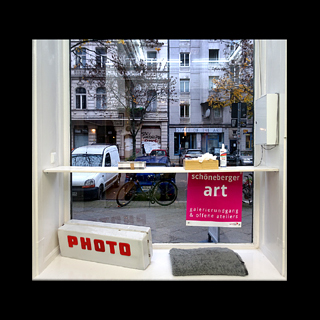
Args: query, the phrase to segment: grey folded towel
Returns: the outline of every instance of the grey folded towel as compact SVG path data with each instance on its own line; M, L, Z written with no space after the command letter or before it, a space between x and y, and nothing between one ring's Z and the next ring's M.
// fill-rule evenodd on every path
M239 255L231 249L217 247L215 248L182 249L171 249L169 253L172 267L172 274L175 276L200 275L219 275L242 276L248 275L248 272L243 261Z

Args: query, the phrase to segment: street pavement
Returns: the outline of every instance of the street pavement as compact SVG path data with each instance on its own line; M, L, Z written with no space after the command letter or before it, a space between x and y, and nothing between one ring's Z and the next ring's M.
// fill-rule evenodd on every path
M151 228L153 243L203 243L208 242L208 227L186 226L186 194L187 178L186 174L177 174L176 179L176 183L178 187L178 198L174 203L166 207L156 204L150 204L149 201L133 201L125 207L118 207L115 198L119 188L111 188L107 190L104 200L84 201L72 201L72 218L77 219L112 223L129 224L143 226L147 226ZM220 243L252 243L252 205L243 203L242 212L242 228L220 228ZM124 183L124 175L122 175L121 184Z
M132 201L128 206L119 208L115 200L98 200L82 202L78 201L72 203L73 219L96 221L111 223L129 224L133 225L146 226L151 228L153 243L184 243L188 242L193 243L204 242L208 242L208 227L186 226L186 201L176 201L171 205L167 207L160 206L156 204L151 204L147 201ZM252 242L252 206L247 204L243 204L242 217L242 228L220 228L220 243L248 243Z

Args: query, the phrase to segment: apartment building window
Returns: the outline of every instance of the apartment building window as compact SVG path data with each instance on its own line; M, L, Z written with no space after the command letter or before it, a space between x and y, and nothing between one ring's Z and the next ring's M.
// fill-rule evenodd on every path
M180 105L180 117L183 118L189 118L190 116L189 112L189 108L190 106L188 102L181 102Z
M189 53L180 53L180 66L189 66Z
M96 108L98 109L102 109L106 108L107 103L106 88L100 87L96 89Z
M219 49L209 49L209 63L213 63L218 62L219 58Z
M213 110L213 114L214 118L220 118L222 115L221 108L214 108Z
M245 143L246 149L248 149L252 150L253 144L253 134L251 133L249 133L245 135L246 139L246 145Z
M189 92L191 91L189 90L190 80L188 79L181 79L180 82L180 92L190 93Z
M156 112L157 110L157 92L154 90L148 90L147 94L148 98L148 101L151 101L149 105L146 110L150 112Z
M147 67L148 69L152 69L156 68L156 64L157 52L153 51L148 51L147 54Z
M84 48L80 49L79 48L76 52L76 64L77 68L85 68L86 66L86 49Z
M240 70L239 66L230 66L230 77L234 83L235 85L239 85L239 74Z
M209 90L213 90L216 86L213 82L214 79L217 80L219 79L219 76L209 76Z
M86 89L81 87L80 88L76 88L76 108L79 109L86 109Z
M106 51L105 48L96 48L96 63L97 67L104 67L107 61Z

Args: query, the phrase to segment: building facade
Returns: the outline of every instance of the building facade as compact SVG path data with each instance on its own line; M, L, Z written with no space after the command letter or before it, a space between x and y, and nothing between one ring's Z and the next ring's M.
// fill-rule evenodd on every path
M162 64L162 77L176 79L174 98L166 94L157 95L148 108L140 125L136 140L136 155L159 148L168 150L171 161L177 163L179 159L179 155L183 149L192 148L202 149L203 152L217 153L223 142L230 153L237 149L237 128L231 126L231 107L213 109L208 106L207 98L212 94L213 79L218 79L223 73L214 69L218 66L229 64L231 58L238 59L240 55L236 53L231 54L226 51L226 43L216 40L183 39L179 40L159 40L164 44L159 48L144 45L143 40L128 40L120 41L114 40L116 53L120 57L125 60L129 71L133 61L143 60L150 69ZM132 117L126 111L124 94L117 96L115 90L119 93L124 92L126 85L125 81L122 77L115 79L115 74L111 60L111 53L106 52L102 41L92 41L79 45L79 39L73 39L71 43L71 101L71 147L75 148L88 144L101 143L117 145L121 159L129 158L133 151L133 143L130 128ZM240 150L252 150L252 135L253 119L247 119L245 124L240 131ZM150 84L150 90L145 93L147 97L153 90Z
M132 156L133 143L130 128L132 120L132 115L128 115L125 107L128 103L124 97L124 93L126 84L124 78L119 77L116 79L115 71L111 62L111 53L106 52L103 42L88 42L78 47L79 39L73 39L71 43L71 48L77 45L76 49L71 50L71 143L73 149L88 144L102 143L117 145L121 160ZM142 144L147 152L151 148L168 149L168 103L166 95L158 95L148 107L136 138L136 154L142 154ZM162 76L167 77L167 40L162 40L163 44L160 51L154 47L144 46L141 40L126 40L117 42L114 50L118 50L116 54L124 60L129 73L134 61L146 61L147 68L153 69L161 63L162 67ZM154 92L150 83L150 92ZM146 91L145 95L149 95L149 91Z
M219 65L228 65L231 55L226 52L225 42L223 43L217 40L184 39L182 40L169 40L169 55L170 67L169 71L170 75L178 79L176 88L177 98L176 102L170 102L169 109L169 152L171 161L177 162L181 151L188 148L202 149L203 152L218 153L223 142L230 153L237 149L237 128L231 127L231 108L227 107L214 109L208 106L207 99L212 93L213 79L222 75L221 71L214 70ZM244 127L241 128L240 135L241 137L240 150L252 150L252 128L253 120L248 119Z

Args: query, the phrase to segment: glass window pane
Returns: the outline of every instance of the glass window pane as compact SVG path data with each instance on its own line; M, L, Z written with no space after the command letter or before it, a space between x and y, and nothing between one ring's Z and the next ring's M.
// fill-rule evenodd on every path
M180 53L180 65L183 66L184 66L184 54L182 53Z
M185 116L188 117L189 117L189 105L185 105Z
M184 105L180 105L180 117L184 117L185 113L184 112Z
M76 108L79 109L80 109L80 95L77 95L76 98Z
M189 53L186 53L185 56L185 66L189 66Z
M71 70L71 121L72 165L83 166L116 166L119 160L147 161L147 166L182 166L186 159L206 153L216 155L219 160L222 143L227 151L227 166L243 166L253 164L253 56L253 40L176 39L90 39L84 43L83 39L72 39L70 48ZM72 178L72 218L95 221L150 226L154 243L204 243L210 241L225 243L252 243L252 200L253 180L249 173L242 174L242 228L198 226L186 226L188 187L188 177L185 172L168 176L178 189L177 199L165 208L152 200L150 191L161 175L141 173L136 177L141 187L135 197L127 206L119 208L116 200L119 189L134 177L129 173L112 173L102 176L98 174L82 175L73 173ZM158 192L158 196L172 197L171 188L167 188L165 193ZM198 204L197 208L203 216L209 209ZM115 146L118 158L106 149ZM240 123L237 112L237 103L241 103Z

